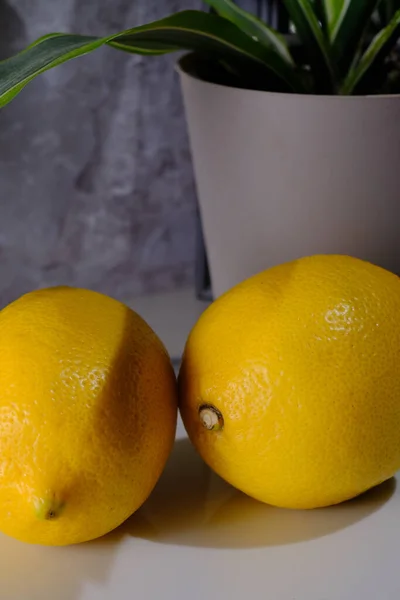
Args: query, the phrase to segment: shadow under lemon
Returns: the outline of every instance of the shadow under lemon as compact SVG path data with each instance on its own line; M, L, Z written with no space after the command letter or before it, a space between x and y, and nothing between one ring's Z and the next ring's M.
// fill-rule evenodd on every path
M145 540L161 544L190 547L240 549L283 545L315 539L345 528L367 517L382 507L392 496L396 487L396 479L392 479L353 500L333 507L308 511L295 511L275 508L254 500L231 487L211 471L196 453L188 439L177 441L162 477L147 502L125 523L109 534L91 542L62 548L55 548L27 545L0 534L0 553L8 557L0 567L1 595L11 600L23 597L39 600L44 592L53 593L56 589L59 600L80 599L83 586L106 584L121 544L128 544L130 552L138 552ZM24 567L24 577L20 576L22 563Z
M126 534L164 544L212 548L251 548L291 544L322 537L347 527L367 517L382 507L392 496L396 488L395 477L354 499L332 507L306 511L275 508L252 499L232 487L212 472L195 452L188 439L177 441L163 474L153 493L141 509L116 531L103 538L104 543L110 542L117 537Z

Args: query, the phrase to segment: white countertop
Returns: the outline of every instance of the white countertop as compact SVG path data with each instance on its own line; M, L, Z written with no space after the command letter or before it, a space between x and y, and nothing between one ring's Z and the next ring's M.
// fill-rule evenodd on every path
M51 548L30 546L0 535L0 600L251 600L399 600L400 593L400 488L394 479L354 501L330 508L311 511L279 510L254 501L233 489L209 471L191 447L180 423L175 448L163 476L147 503L118 530L94 542L65 548ZM164 322L159 313L151 315L151 304L157 307L157 300L143 301L147 310L140 310L139 302L132 303L164 338L170 350L178 352L195 312L201 309L188 293L186 309L182 307L182 327L178 318ZM169 303L172 297L163 305L167 315Z

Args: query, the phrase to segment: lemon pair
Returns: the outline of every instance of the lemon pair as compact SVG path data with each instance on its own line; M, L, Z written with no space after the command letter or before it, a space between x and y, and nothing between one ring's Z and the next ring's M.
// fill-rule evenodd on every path
M230 290L206 310L188 337L177 386L169 357L159 338L136 313L115 300L88 290L59 287L30 293L0 311L0 531L31 543L62 545L87 541L111 531L138 509L152 491L164 467L175 438L178 403L188 435L206 462L227 481L258 500L288 508L312 508L335 504L355 496L391 477L400 467L400 280L396 275L356 258L330 255L304 258L266 270Z

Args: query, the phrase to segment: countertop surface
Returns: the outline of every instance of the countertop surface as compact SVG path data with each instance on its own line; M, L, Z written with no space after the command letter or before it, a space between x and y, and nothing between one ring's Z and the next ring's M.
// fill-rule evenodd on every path
M279 510L257 502L236 491L210 472L197 456L184 434L180 423L175 447L163 476L150 498L140 510L116 531L94 542L63 548L34 547L0 535L0 597L5 600L202 600L240 600L247 599L290 600L398 600L400 593L400 490L394 479L355 500L332 508L310 511Z
M354 500L335 507L311 511L280 510L254 501L226 484L209 470L193 450L179 421L175 447L165 470L154 492L142 508L116 531L94 542L63 548L53 548L30 546L0 535L0 599L5 600L196 600L241 600L245 599L290 600L397 600L400 596L400 488L395 478ZM181 343L176 329L170 340L178 347ZM195 313L190 311L185 328ZM156 317L152 323L157 331Z

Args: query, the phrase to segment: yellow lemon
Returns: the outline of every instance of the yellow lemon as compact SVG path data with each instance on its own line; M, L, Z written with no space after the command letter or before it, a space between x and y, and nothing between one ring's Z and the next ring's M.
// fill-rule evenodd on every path
M0 312L0 531L24 541L41 544L62 545L86 541L105 534L126 520L146 499L160 476L174 441L177 415L176 381L168 355L153 331L137 314L116 300L88 290L61 287L29 293Z
M272 268L247 280L226 293L207 309L193 329L187 342L179 379L181 414L190 438L205 461L223 478L250 496L276 506L294 508L312 508L335 504L355 496L391 477L400 467L400 279L386 270L351 257L328 255L304 258Z

